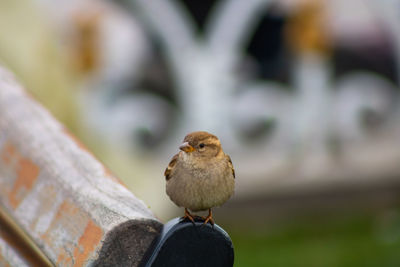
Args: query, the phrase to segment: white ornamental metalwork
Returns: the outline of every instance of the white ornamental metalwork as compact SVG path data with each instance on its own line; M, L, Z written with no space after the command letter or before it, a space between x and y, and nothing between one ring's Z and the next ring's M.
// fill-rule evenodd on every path
M87 97L91 100L92 121L99 117L106 118L96 125L122 144L133 143L133 151L141 151L140 139L131 137L145 130L150 135L161 140L153 156L164 164L166 157L176 150L176 145L185 134L194 130L207 130L219 136L225 148L239 164L235 164L240 180L239 193L248 191L261 193L279 188L287 191L294 186L309 185L310 179L317 184L328 181L339 182L351 176L363 177L361 179L375 178L385 169L390 172L400 173L400 168L395 167L400 159L400 151L396 146L400 136L398 87L382 77L368 72L353 73L333 81L331 65L327 57L318 53L304 53L292 61L292 90L287 90L287 85L263 80L239 81L232 70L243 56L245 47L255 30L262 14L276 1L266 0L231 0L219 1L212 11L201 36L196 35L195 26L188 13L179 2L170 0L131 0L126 2L134 15L133 24L146 26L161 43L161 49L173 76L175 84L177 107L160 97L143 90L115 101L113 105L109 104L110 96L115 96L119 86L108 87L107 82L114 81L111 74L100 77L92 87L103 88ZM400 1L370 1L365 3L378 7L376 11L392 35L396 50L398 77L400 82ZM243 140L240 134L257 125L273 121L272 130L266 132L265 136L251 142ZM132 53L149 53L145 46L149 44L142 29L132 36L141 46ZM384 122L366 128L362 123L365 114L373 115ZM169 116L175 116L175 123L169 123ZM127 84L121 84L121 89Z

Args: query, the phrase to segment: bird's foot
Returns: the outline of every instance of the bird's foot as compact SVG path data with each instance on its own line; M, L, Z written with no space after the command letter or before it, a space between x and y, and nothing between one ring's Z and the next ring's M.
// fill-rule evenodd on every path
M211 225L214 226L214 221L212 217L212 213L211 209L209 209L209 213L207 217L202 217L202 218L204 221L203 225L207 224L209 221Z
M194 218L186 208L185 209L184 217L181 218L184 220L189 219L194 225L195 223L195 222Z

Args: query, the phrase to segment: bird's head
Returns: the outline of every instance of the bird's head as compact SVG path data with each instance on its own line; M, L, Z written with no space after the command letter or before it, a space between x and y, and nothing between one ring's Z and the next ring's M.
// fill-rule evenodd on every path
M222 148L219 139L214 135L204 131L199 131L197 132L193 132L186 135L179 149L195 157L206 157L208 158L217 157L223 154Z

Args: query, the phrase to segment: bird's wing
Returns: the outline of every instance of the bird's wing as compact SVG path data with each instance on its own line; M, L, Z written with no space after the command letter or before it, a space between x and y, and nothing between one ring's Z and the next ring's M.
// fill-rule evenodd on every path
M232 161L229 155L225 155L227 156L229 166L232 171L233 176L235 179L235 171L233 166Z
M178 158L178 154L177 154L176 155L175 154L168 165L168 166L165 170L164 174L167 181L171 178L170 175L172 171L172 170L176 164Z

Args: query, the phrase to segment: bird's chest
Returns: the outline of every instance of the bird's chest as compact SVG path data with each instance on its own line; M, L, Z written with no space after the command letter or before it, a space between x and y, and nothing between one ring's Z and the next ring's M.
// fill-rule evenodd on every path
M192 180L194 183L199 182L206 182L207 180L214 179L218 177L222 176L221 170L223 169L220 162L205 161L201 162L181 162L181 168L177 168L180 170L179 176L186 180Z
M227 162L222 160L220 161L214 159L213 161L199 161L191 162L187 160L183 161L178 161L175 170L167 183L167 193L174 202L179 206L186 207L193 211L204 210L214 206L218 206L225 202L232 194L234 189L234 180Z

